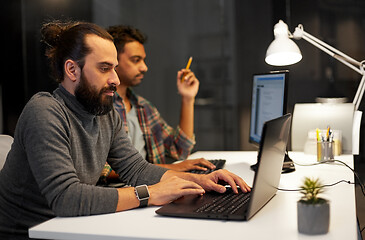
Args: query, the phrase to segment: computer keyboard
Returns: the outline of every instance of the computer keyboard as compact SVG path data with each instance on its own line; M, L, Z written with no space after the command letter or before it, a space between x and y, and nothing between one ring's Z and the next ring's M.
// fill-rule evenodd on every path
M223 168L226 162L226 160L224 159L214 159L210 160L207 160L212 163L216 166L216 168L212 170L213 169L201 170L193 170L189 171L189 172L197 174L207 174L211 173L211 172L216 170L221 169Z
M241 191L240 190L238 194L236 194L230 189L225 194L219 195L210 202L205 204L197 209L196 208L195 212L216 213L222 213L233 214L242 207L246 204L247 204L250 198L250 192L245 193Z

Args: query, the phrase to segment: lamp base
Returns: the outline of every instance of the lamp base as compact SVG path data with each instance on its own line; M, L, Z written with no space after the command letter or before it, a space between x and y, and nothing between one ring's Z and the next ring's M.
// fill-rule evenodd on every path
M331 98L325 97L318 97L315 99L316 103L330 103L334 104L341 103L346 103L348 102L348 98L346 97L335 97Z

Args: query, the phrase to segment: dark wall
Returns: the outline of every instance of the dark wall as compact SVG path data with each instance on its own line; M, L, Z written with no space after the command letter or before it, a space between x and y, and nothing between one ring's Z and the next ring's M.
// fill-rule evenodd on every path
M0 83L2 87L2 91L1 93L3 101L3 129L4 133L12 135L18 116L23 108L25 99L24 78L24 61L22 51L22 32L21 9L21 0L16 0L14 1L7 1L2 7L3 14L0 14L1 23L5 45L3 47L3 55L1 58L3 69L3 75L0 79Z
M90 1L84 0L70 1L72 0L58 1L34 0L30 1L22 0L12 0L2 3L1 25L7 35L4 58L2 58L9 74L3 74L6 76L1 78L0 82L2 86L4 125L3 132L7 134L13 135L17 120L26 102L30 99L32 95L40 91L45 91L52 92L58 85L51 79L49 75L48 63L44 55L44 46L40 41L40 29L43 23L51 19L75 19L91 21L91 8Z
M35 0L13 0L2 3L1 22L6 40L5 55L2 59L5 73L0 82L3 88L4 110L4 132L12 135L19 115L25 104L33 94L39 91L51 91L57 86L49 76L47 62L44 56L44 47L40 42L39 30L42 23L48 19L70 19L92 21L104 27L116 24L131 24L139 28L148 35L149 39L146 45L147 55L147 62L150 68L142 85L135 90L155 103L164 118L173 126L177 126L179 115L179 97L176 93L175 76L177 70L185 66L188 56L194 55L192 67L201 83L196 109L196 124L197 150L249 150L253 148L248 142L249 111L252 74L281 69L267 65L264 60L266 50L273 38L273 26L281 18L288 24L291 32L301 22L304 26L305 30L358 60L364 59L365 53L365 31L364 2L354 0L315 0L299 1L277 0L244 1L236 0L193 0L181 1L175 0L141 1L113 0L71 0L57 1ZM303 59L300 63L284 68L290 70L288 112L292 111L295 103L312 102L319 96L331 97L346 96L351 102L361 76L302 40L297 42L303 54ZM359 108L364 112L364 102Z
M273 38L272 27L274 23L273 18L273 10L274 6L272 0L263 0L259 1L236 1L235 13L236 17L236 32L237 52L236 56L237 74L237 91L240 91L237 95L237 106L240 134L240 149L246 149L255 150L256 146L251 145L248 141L249 137L250 113L252 81L252 75L256 73L264 73L270 71L271 67L264 62L266 50Z

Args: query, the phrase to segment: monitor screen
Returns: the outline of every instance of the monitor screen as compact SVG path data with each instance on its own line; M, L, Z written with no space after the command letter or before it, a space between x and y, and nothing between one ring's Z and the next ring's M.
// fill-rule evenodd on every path
M251 117L250 122L249 141L252 143L259 144L261 140L262 129L265 122L272 119L282 116L286 113L287 91L287 85L289 72L285 70L286 71L278 71L262 74L253 74L253 82L251 104Z

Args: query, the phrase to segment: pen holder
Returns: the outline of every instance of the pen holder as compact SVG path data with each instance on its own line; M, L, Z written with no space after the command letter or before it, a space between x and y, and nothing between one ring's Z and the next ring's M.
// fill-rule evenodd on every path
M317 142L317 161L319 162L331 160L334 158L333 151L333 142L331 141L319 141L321 142Z

